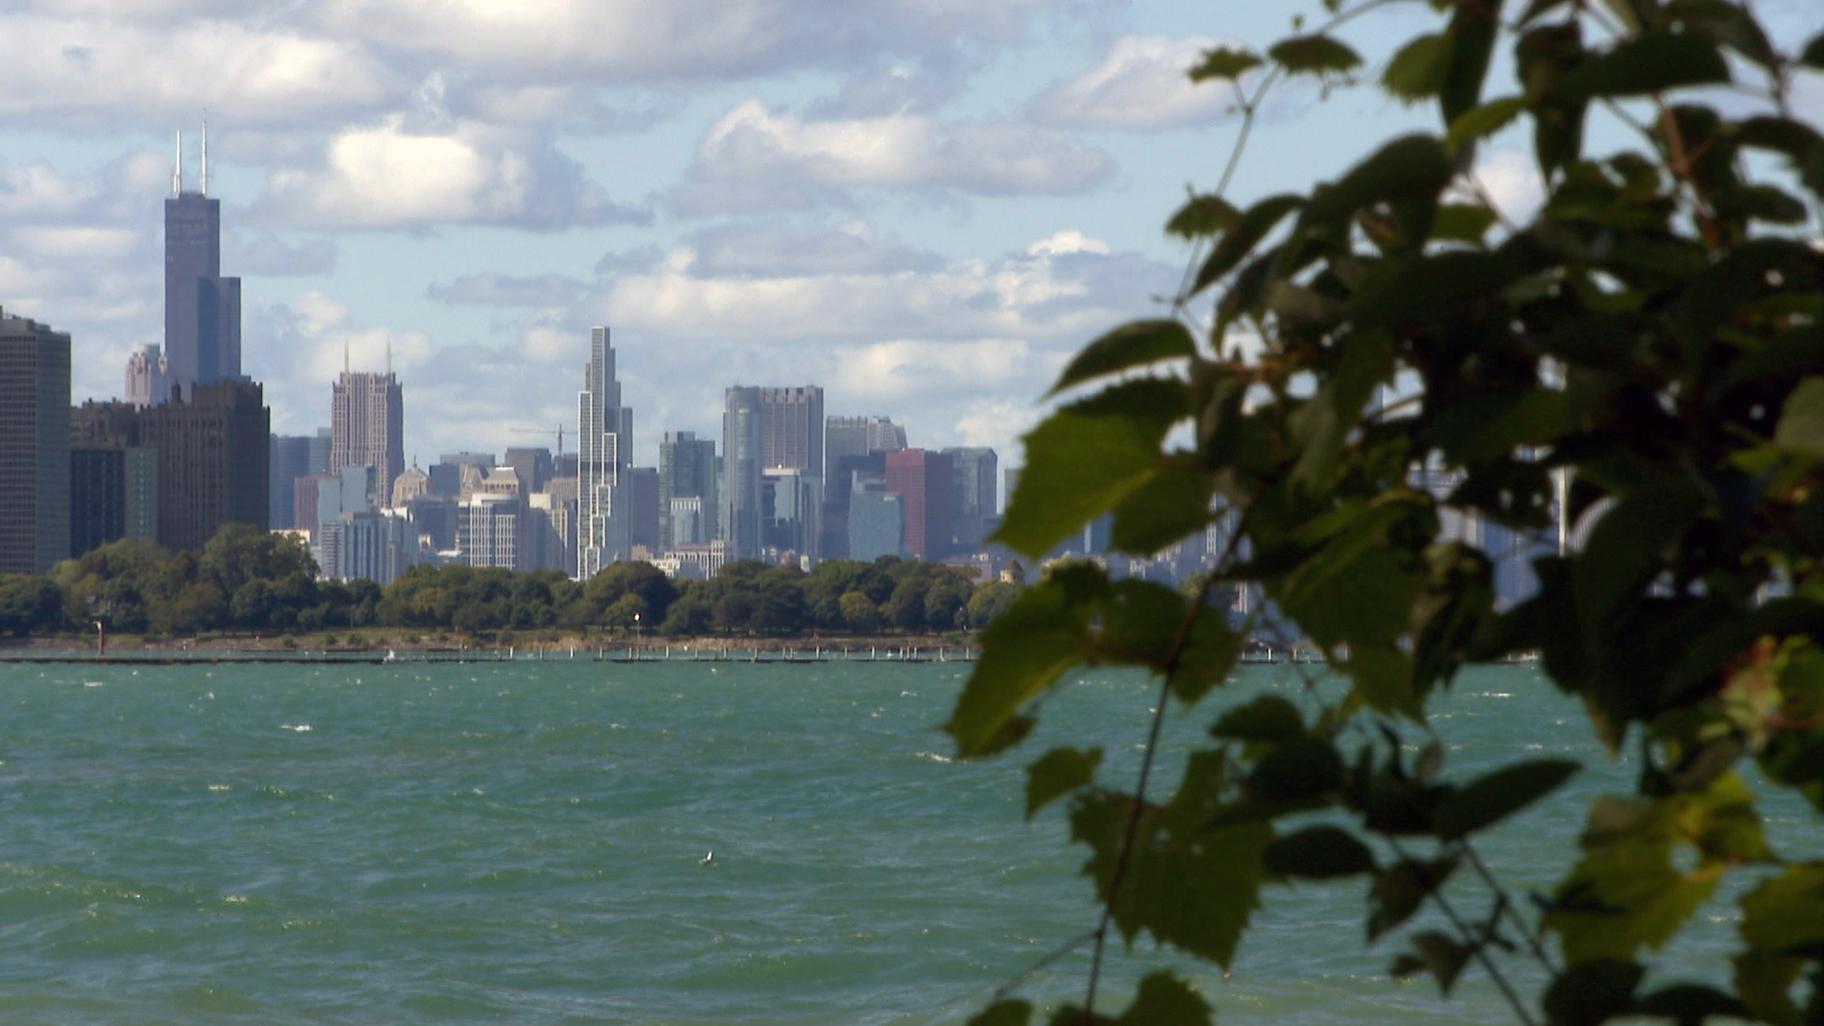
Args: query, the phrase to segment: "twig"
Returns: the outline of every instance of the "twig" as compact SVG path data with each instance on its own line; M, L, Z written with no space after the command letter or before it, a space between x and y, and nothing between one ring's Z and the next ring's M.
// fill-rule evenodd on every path
M1078 948L1095 937L1096 931L1092 929L1075 936L1025 967L994 991L990 1000L991 1004L999 1002L1008 996L1018 985Z
M1445 896L1441 886L1430 889L1429 896L1464 940L1471 945L1473 953L1525 1026L1535 1026L1532 1014L1487 952L1485 943L1477 942L1476 935L1458 914ZM1390 835L1383 835L1391 848L1402 860L1413 861L1396 839Z
M1537 934L1524 919L1499 882L1495 878L1471 843L1465 838L1459 842L1459 846L1480 878L1496 894L1507 917L1525 940L1529 950L1547 971L1555 975L1560 971L1549 953L1540 942Z

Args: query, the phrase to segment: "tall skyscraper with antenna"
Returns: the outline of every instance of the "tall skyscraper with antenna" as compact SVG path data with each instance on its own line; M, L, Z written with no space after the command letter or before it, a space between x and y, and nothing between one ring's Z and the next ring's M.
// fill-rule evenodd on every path
M389 342L385 373L352 372L345 346L345 367L339 380L332 387L330 474L338 474L349 466L372 466L373 496L376 506L390 507L392 484L406 470L403 451L403 411L402 388L393 371Z
M241 378L241 279L222 276L220 272L220 201L207 195L209 184L207 124L203 123L201 183L198 191L188 191L184 177L182 132L178 133L171 195L164 203L165 245L165 355L168 366L167 383L181 387L187 395L194 385Z

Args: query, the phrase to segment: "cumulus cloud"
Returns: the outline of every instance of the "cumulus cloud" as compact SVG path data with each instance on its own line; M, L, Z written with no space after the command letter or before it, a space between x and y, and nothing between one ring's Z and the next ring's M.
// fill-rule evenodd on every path
M178 19L172 25L24 15L0 18L8 55L0 64L0 116L14 122L40 122L68 128L71 123L114 124L139 121L148 116L171 119L191 117L204 105L226 121L243 124L273 124L374 109L394 95L399 83L394 73L357 42L310 36L286 29L263 29L229 21Z
M912 55L952 49L968 43L1010 39L1024 32L1035 14L1049 5L1043 0L1003 0L988 4L955 0L882 0L860 5L847 0L618 0L612 3L500 3L493 0L446 0L403 4L394 0L326 0L317 6L317 20L328 32L374 39L390 47L499 73L634 80L720 78L751 75L804 66L842 66L885 53Z
M460 123L445 131L419 131L396 115L378 125L348 129L333 136L318 166L281 168L270 174L264 206L287 220L312 227L395 228L450 224L492 224L542 230L649 221L648 213L612 202L601 186L585 177L579 164L557 151L549 140L478 123Z
M767 221L745 221L722 224L694 232L687 241L693 253L693 270L700 275L771 276L848 272L885 272L905 270L934 270L943 262L937 254L888 239L880 239L870 223L854 219L828 228Z
M1125 36L1116 40L1100 64L1074 77L1055 82L1028 105L1032 116L1045 123L1082 127L1157 130L1210 121L1229 112L1235 100L1231 92L1217 83L1193 84L1185 72L1219 41L1207 37L1173 38L1158 36Z
M712 125L700 144L684 190L673 196L683 207L700 209L714 205L718 186L733 182L738 188L772 184L800 203L832 190L867 187L935 187L983 195L1083 193L1111 177L1115 166L1111 157L1050 130L1014 122L943 122L921 115L815 119L772 110L761 100L751 99L738 104Z

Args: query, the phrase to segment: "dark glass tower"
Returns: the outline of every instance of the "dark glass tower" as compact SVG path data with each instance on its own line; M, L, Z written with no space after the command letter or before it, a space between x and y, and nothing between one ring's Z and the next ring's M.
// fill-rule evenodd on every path
M206 134L201 191L186 191L183 183L180 136L178 161L173 178L173 195L164 201L165 251L165 355L168 362L167 385L182 385L186 396L193 385L241 377L240 278L220 275L220 202L206 195L208 184Z

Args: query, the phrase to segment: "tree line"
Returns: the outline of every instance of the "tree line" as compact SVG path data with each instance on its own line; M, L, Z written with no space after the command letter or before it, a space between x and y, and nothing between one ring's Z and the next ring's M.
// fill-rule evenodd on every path
M708 634L789 635L815 631L861 635L955 631L984 627L1017 596L1017 586L1001 582L978 584L959 568L887 557L871 563L832 559L809 571L751 561L730 562L710 580L673 580L646 562L615 563L584 583L553 570L525 573L460 565L414 566L384 588L369 580L321 581L309 550L296 539L244 525L228 525L197 552L170 552L149 541L120 540L59 564L45 576L0 575L0 636L30 636L90 630L99 621L111 632L175 636L211 632L288 633L376 627L475 634L505 630L629 630L678 637Z

